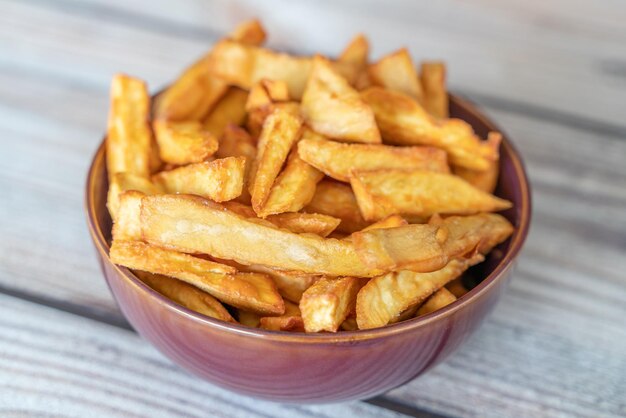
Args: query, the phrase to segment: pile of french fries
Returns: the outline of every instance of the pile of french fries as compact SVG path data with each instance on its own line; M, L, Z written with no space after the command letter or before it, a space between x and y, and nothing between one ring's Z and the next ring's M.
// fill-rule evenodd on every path
M109 189L107 206L114 221L110 260L133 270L143 282L177 303L216 319L272 330L299 332L330 332L374 328L434 312L467 293L460 276L513 233L513 225L495 212L512 207L510 202L493 195L498 176L500 134L492 131L486 139L479 138L467 122L449 117L444 64L422 63L419 72L405 48L370 63L368 39L357 35L336 61L322 56L298 57L260 47L267 35L258 20L241 24L151 102L145 82L127 75L113 77L106 149Z

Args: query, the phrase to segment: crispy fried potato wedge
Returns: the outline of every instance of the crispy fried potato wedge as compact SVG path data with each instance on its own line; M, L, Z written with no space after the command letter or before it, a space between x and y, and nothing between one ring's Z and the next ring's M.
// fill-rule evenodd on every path
M424 93L424 97L422 102L424 107L428 113L438 119L445 119L449 117L449 101L446 86L446 68L444 62L423 62L421 65L420 78Z
M366 220L374 221L392 214L400 214L422 216L429 216L436 213L445 214L467 214L496 211L507 209L512 206L511 202L482 191L474 187L460 178L451 174L432 172L420 170L404 170L385 169L362 172L356 171L352 173L351 182L361 212Z
M248 95L245 107L246 111L249 112L255 109L277 102L289 101L289 95L288 86L284 80L278 80L262 79L252 86Z
M415 305L408 308L395 318L389 321L390 324L404 321L413 318L416 314L419 307L418 305Z
M372 260L372 267L365 265L358 256L352 243L344 240L326 239L310 234L295 234L279 228L271 227L242 217L220 205L196 196L184 195L158 195L143 197L141 204L141 227L143 239L152 244L184 252L206 254L219 258L236 261L244 265L260 264L281 269L333 276L345 276L368 277L379 275L382 271L375 266L377 260Z
M454 174L460 177L478 189L490 193L494 193L497 185L499 174L499 158L498 160L490 161L488 169L481 171L472 170L459 166L454 166L453 169ZM494 147L498 148L503 136L497 132L490 132L488 135L488 142L495 144Z
M231 200L241 195L244 182L246 157L229 157L208 162L192 164L157 174L153 177L153 181L169 193L176 193L193 194L211 199L217 202Z
M197 288L182 281L167 276L149 273L137 270L133 272L136 276L150 287L176 303L201 314L228 322L236 322L220 302L208 293L202 291Z
M387 270L410 270L426 272L441 269L448 262L448 255L443 251L447 236L446 229L431 228L436 225L418 224L412 224L397 227L382 229L374 229L353 233L351 237L358 255L365 264L372 266L379 266Z
M463 283L462 278L459 277L446 285L447 290L454 295L457 299L460 298L469 292L469 291L465 286Z
M114 241L110 251L111 260L115 263L130 268L173 277L195 286L222 301L236 307L262 314L276 315L284 313L284 303L272 280L266 275L254 273L234 273L232 267L175 251L152 246L141 242L123 241Z
M436 311L456 301L457 297L445 288L447 287L443 287L437 291L424 302L424 303L417 311L417 316L422 316Z
M309 274L293 271L288 271L278 270L260 265L251 265L249 266L243 266L241 270L266 274L274 280L280 294L286 299L295 303L299 303L302 297L302 295L308 288L323 276L316 274Z
M407 169L422 170L449 173L446 151L432 147L399 147L374 144L345 144L318 138L303 138L298 143L298 151L300 158L320 170L325 174L339 181L350 182L351 171L386 169Z
M301 98L312 66L312 57L299 57L277 52L267 49L250 46L228 40L224 40L216 44L209 61L209 68L212 73L229 83L248 90L257 82L263 79L282 80L289 86L289 96L297 101ZM356 69L352 64L343 62L335 62L332 66L352 83L357 75Z
M361 90L370 86L371 84L367 71L369 51L369 42L365 36L360 34L353 39L339 56L339 61L350 63L356 67L358 74L355 80L354 85L357 90Z
M418 273L407 270L389 273L373 278L359 291L356 304L357 322L360 329L369 329L383 326L388 324L408 309L423 302L427 298L448 283L461 275L471 264L469 260L463 259L456 259L451 261L442 269L428 273Z
M255 328L258 328L260 324L260 318L261 318L258 314L242 310L238 310L237 315L238 322L243 325Z
M341 325L341 330L346 331L356 331L359 329L356 320L356 316L348 316Z
M351 87L345 78L332 68L329 61L320 56L315 56L313 66L302 97L301 112L308 126L317 132L343 142L381 143L381 137L372 110L361 99L358 92Z
M256 157L256 145L254 140L246 130L238 126L229 123L225 128L223 133L219 141L219 147L215 155L219 158L234 157L246 157L249 162L253 161Z
M115 220L117 216L117 212L120 204L120 196L123 192L132 190L140 192L144 194L157 194L163 191L158 185L156 185L146 178L127 173L117 173L112 176L109 186L107 197L107 207L112 219Z
M431 116L412 98L402 93L391 91L378 87L371 87L361 93L361 97L372 109L375 115L378 126L385 142L398 145L429 145L444 149L448 154L449 159L452 164L475 170L485 170L489 167L489 163L498 159L498 144L489 140L483 141L475 135L470 125L459 119L449 119L437 121Z
M116 215L113 219L114 221L112 231L113 240L142 240L140 219L141 207L141 202L145 194L139 191L133 190L129 190L119 194L119 203Z
M108 122L106 145L106 158L109 181L115 173L123 172L146 178L150 176L150 162L153 140L148 123L150 100L146 85L142 80L121 74L116 74L113 78L110 91L110 106Z
M265 41L267 37L266 32L260 21L256 19L250 19L252 20L245 21L241 23L230 33L229 38L238 42L249 45L262 45Z
M221 99L217 103L213 109L204 120L204 128L217 138L221 137L227 125L232 124L239 126L244 122L246 115L245 105L249 94L245 91L235 87L231 87Z
M153 123L153 129L155 134L161 160L167 163L177 165L183 165L205 161L217 151L218 147L218 139L207 130L203 129L202 124L196 121L176 122L164 120L155 120Z
M326 237L334 231L340 223L340 219L327 215L315 213L292 213L283 213L269 216L265 219L281 228L285 228L295 233L311 233L316 234L322 237Z
M269 330L280 331L300 332L304 332L304 324L299 307L295 304L285 300L285 312L282 316L264 317L260 318L260 328Z
M361 230L368 226L368 222L364 220L357 204L356 198L350 186L332 181L322 180L317 186L316 191L311 202L304 208L308 212L325 214L341 220L337 230L342 232L349 233Z
M260 209L258 216L264 218L269 215L278 214L286 212L297 212L309 203L314 196L317 183L324 177L323 173L300 158L295 148L290 155L283 171L276 179L272 187L265 203Z
M369 77L373 84L384 87L389 90L401 92L422 103L424 96L417 72L407 48L403 48L385 56L375 63L370 66L368 70Z
M300 308L306 332L318 332L323 331L336 332L344 321L356 303L356 298L357 294L365 282L363 279L352 277L344 277L340 278L321 278L305 291L300 302Z
M399 215L391 215L378 221L364 228L361 232L378 229L384 229L408 225L408 221Z
M257 213L261 213L262 209L270 194L271 188L274 183L291 148L299 137L302 124L302 120L292 108L276 107L265 120L257 148L257 155L251 172L250 191L252 198L252 206Z

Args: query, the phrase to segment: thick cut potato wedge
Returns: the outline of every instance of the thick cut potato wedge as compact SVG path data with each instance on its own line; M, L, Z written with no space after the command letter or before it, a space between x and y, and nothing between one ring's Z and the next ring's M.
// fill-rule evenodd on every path
M423 62L421 65L421 71L420 78L424 93L423 105L427 112L437 119L445 119L449 117L449 101L446 86L446 68L444 62Z
M119 194L119 203L116 215L113 219L114 221L112 231L113 240L142 240L140 218L142 198L146 195L142 192L134 190L129 190Z
M269 330L280 331L300 332L304 332L304 325L299 306L288 301L285 301L285 312L282 316L264 317L260 318L260 328Z
M427 299L425 303L417 309L417 316L422 316L436 311L456 301L457 297L445 288L447 287L443 287L437 291L431 296Z
M385 169L380 170L360 172L356 171L352 173L351 184L364 219L371 221L378 220L392 214L398 214L422 216L429 216L437 213L444 214L468 214L503 210L511 207L511 202L497 197L477 189L457 176L445 173L441 173L418 170L403 170Z
M240 270L266 274L274 280L280 294L286 299L295 303L299 303L302 297L302 295L308 288L323 276L316 274L308 274L299 272L278 270L260 265L251 265L249 266L242 266Z
M300 158L296 149L291 152L285 167L281 174L277 177L272 187L265 203L258 212L258 216L264 218L269 215L278 214L286 212L297 212L309 203L314 196L317 183L324 177L323 173Z
M168 171L162 172L152 177L155 184L160 185L167 193L176 193L193 194L211 199L217 202L231 200L241 195L244 183L246 159L242 157L229 157L208 162L192 164Z
M137 277L149 286L169 299L189 309L207 316L228 322L236 322L220 302L208 293L202 291L197 288L182 281L167 276L149 273L137 270L133 272Z
M219 147L215 155L219 158L234 157L246 157L248 162L247 164L251 167L251 163L256 157L256 143L247 131L244 129L235 125L229 124L225 128L223 133L219 141Z
M320 56L316 56L313 62L313 67L302 98L301 111L306 123L315 131L340 141L347 142L380 143L381 137L371 108L362 101L357 91L353 89L345 79L331 67L330 62Z
M460 166L454 166L453 169L454 174L460 177L478 189L490 193L494 193L498 180L500 163L499 165L499 159L494 161L489 161L489 167L485 170L480 171L468 169ZM502 135L497 132L490 132L488 135L488 142L495 144L494 146L499 148L502 139Z
M217 138L221 137L227 125L231 124L239 126L244 122L246 115L245 105L249 94L245 91L235 87L231 87L215 106L204 120L204 128Z
M297 101L301 98L312 66L312 57L298 57L261 48L226 40L217 43L210 58L208 67L213 74L229 83L248 90L257 82L263 79L280 80L286 82L289 87L289 96ZM332 66L352 83L357 75L355 67L351 63L335 62Z
M230 33L229 38L246 45L262 45L265 41L267 37L266 32L260 21L256 19L250 19L252 20L245 21L241 23Z
M447 231L430 225L422 224L413 224L396 227L381 229L372 229L353 233L351 240L354 244L358 255L365 264L372 266L379 266L387 270L410 270L426 272L440 269L448 262L448 256L443 250L447 237Z
M357 322L360 329L369 329L383 326L393 321L404 312L414 306L420 304L431 295L451 281L458 277L471 265L471 261L466 259L456 259L449 262L444 268L430 273L418 273L407 270L389 273L373 278L359 291L356 304Z
M289 96L288 85L282 80L277 80L263 79L253 85L249 92L245 106L245 110L249 112L276 102L284 102L289 100Z
M358 74L355 80L354 85L357 90L361 90L370 86L370 80L367 71L369 52L369 42L365 36L360 34L353 39L339 56L339 61L349 63L355 66L358 72Z
M484 170L488 169L490 162L498 159L498 150L499 142L483 141L475 135L470 125L460 119L449 119L438 121L431 116L412 98L402 93L391 91L378 87L371 87L361 93L361 97L372 109L375 115L378 126L385 142L398 145L429 145L444 149L448 154L449 159L452 164L475 170Z
M423 102L424 96L417 72L409 53L405 47L401 49L383 57L377 62L371 65L368 70L369 77L373 84L384 87L389 90L401 92L411 97L419 102Z
M218 139L208 131L202 128L202 124L196 121L179 122L175 122L164 120L155 120L153 123L153 129L155 134L161 160L167 163L177 165L183 165L205 161L217 151L218 147Z
M266 220L281 228L285 228L295 233L312 233L322 237L326 237L334 231L340 223L340 219L327 215L315 213L293 213L285 213L268 216Z
M271 188L283 165L292 146L299 138L302 125L302 120L291 107L276 107L265 120L257 148L257 155L250 176L250 193L252 197L252 206L257 213L261 213L262 208L269 196Z
M318 138L303 138L298 143L298 151L300 158L320 170L325 174L339 181L349 182L352 171L365 171L381 169L405 169L422 170L448 173L447 155L443 150L432 147L399 147L383 145L357 144L345 144Z
M142 193L143 194L157 194L163 191L158 185L156 185L146 178L127 173L117 173L112 176L109 186L107 198L107 207L113 220L117 219L117 212L120 205L120 196L123 192L134 190Z
M384 252L379 260L375 254L370 254L367 266L359 257L353 244L347 240L327 239L310 234L296 234L244 218L218 204L195 196L185 195L157 195L143 197L141 204L141 227L143 239L152 244L184 252L206 254L219 258L236 261L244 265L261 264L279 269L334 276L374 277L384 272L377 265L388 265L389 256ZM427 271L438 267L426 263L427 259L437 260L436 248L428 244L439 243L435 238L422 233L423 244L419 245L403 238L401 242L410 244L414 249L412 260L414 265L421 264ZM392 249L399 245L389 238L387 244ZM438 229L426 224L427 229L436 234ZM376 231L361 233L368 234Z
M243 325L255 328L258 328L260 324L260 317L258 314L242 310L237 310L237 316L238 322Z
M359 329L356 320L356 315L349 315L344 321L341 325L341 330L346 331L356 331Z
M363 219L354 194L350 186L332 181L322 180L317 186L316 191L311 202L304 208L308 212L325 214L342 220L337 229L338 231L350 233L362 230L370 224Z
M365 282L363 279L352 277L344 277L340 278L321 278L305 291L300 302L300 308L306 332L318 332L323 331L336 332L352 310L354 309L357 294Z
M368 226L364 228L361 232L378 229L384 229L397 227L401 226L408 225L408 221L399 215L391 215L387 217Z
M465 286L463 283L462 278L457 278L451 282L446 285L447 290L451 292L457 299L460 298L469 292L469 291Z
M146 178L150 176L150 161L153 151L153 140L148 123L150 104L150 99L146 85L142 80L121 74L116 74L112 81L110 92L110 106L108 122L106 145L106 157L109 180L117 173L123 172Z
M115 263L130 268L173 277L195 286L220 300L233 306L261 314L278 315L284 313L284 303L273 282L267 275L255 273L236 273L234 268L179 252L152 246L141 242L123 241L114 241L110 251L111 260Z

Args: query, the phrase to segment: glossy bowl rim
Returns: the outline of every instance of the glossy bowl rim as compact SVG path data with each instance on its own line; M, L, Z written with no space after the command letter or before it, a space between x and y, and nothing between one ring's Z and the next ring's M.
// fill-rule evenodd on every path
M520 252L527 237L531 218L531 201L530 186L520 154L502 130L493 122L478 110L477 106L467 100L451 94L450 100L480 121L491 130L501 132L503 136L502 147L506 147L513 166L520 181L519 185L521 194L519 225L513 235L507 252L489 275L465 295L446 307L424 316L372 329L331 333L293 333L282 331L272 331L249 327L236 323L229 323L200 314L174 302L151 288L134 275L129 269L114 264L109 257L109 246L100 227L96 221L95 210L94 186L96 177L95 167L97 162L104 164L101 160L105 159L105 139L101 142L91 162L86 181L84 202L89 232L100 256L108 261L118 274L132 285L138 288L156 302L175 312L203 325L227 332L249 337L275 341L298 343L348 343L356 341L387 337L426 326L431 323L444 319L481 297L502 278L512 266Z

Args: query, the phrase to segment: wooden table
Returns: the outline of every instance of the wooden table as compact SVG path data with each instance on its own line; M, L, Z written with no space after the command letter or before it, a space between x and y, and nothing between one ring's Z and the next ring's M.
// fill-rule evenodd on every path
M626 415L626 47L626 7L622 1L570 2L563 1L458 1L377 3L373 1L233 1L18 0L0 2L0 416L276 416L285 417L368 416L529 417L622 417ZM423 377L371 401L322 406L279 405L235 395L194 378L171 363L132 331L115 305L101 275L87 234L82 204L86 168L105 130L109 80L114 72L122 71L145 78L156 91L236 23L250 16L262 17L271 35L270 45L294 51L337 54L353 34L363 30L371 37L375 57L405 44L416 58L442 58L449 63L452 90L476 102L508 132L524 156L534 190L534 219L531 233L510 289L488 321L461 350Z

